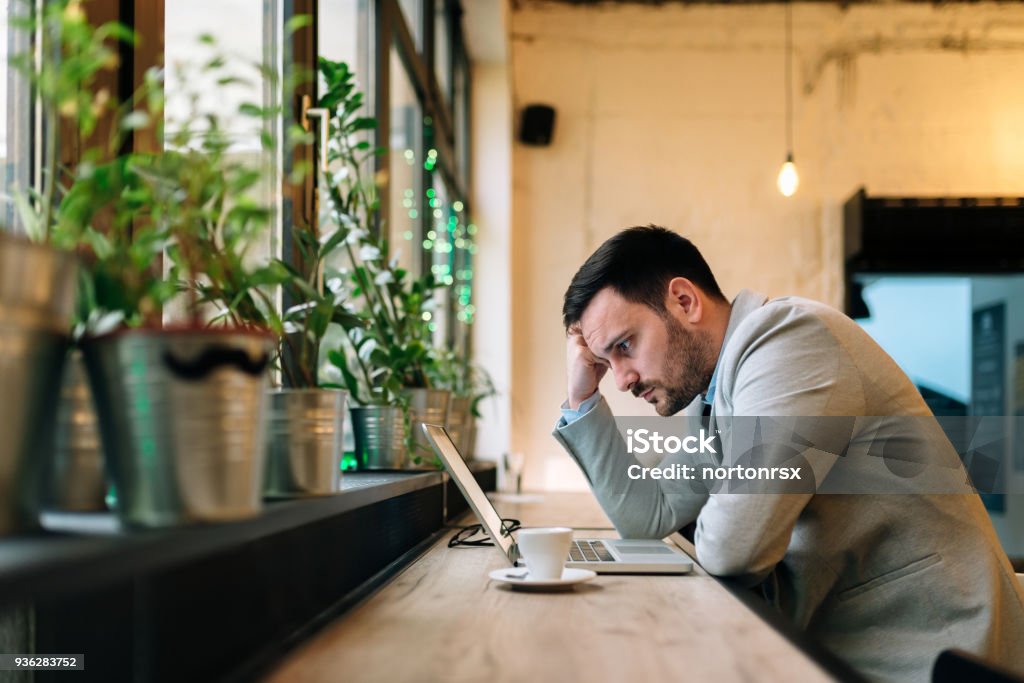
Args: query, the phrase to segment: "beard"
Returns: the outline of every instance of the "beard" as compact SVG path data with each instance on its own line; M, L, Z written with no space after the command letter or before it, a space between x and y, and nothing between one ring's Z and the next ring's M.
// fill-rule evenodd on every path
M710 334L706 332L688 332L680 322L667 315L662 317L668 334L668 350L663 371L663 380L650 383L636 383L632 393L639 397L651 388L662 389L666 398L656 404L656 412L662 416L670 416L678 413L708 388L716 363L713 357Z

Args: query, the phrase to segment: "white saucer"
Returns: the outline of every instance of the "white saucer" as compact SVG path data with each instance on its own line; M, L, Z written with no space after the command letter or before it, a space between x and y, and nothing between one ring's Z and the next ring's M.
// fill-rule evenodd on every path
M489 577L493 580L506 584L515 589L528 590L556 590L568 588L576 584L588 581L596 577L596 573L590 570L570 568L565 568L560 579L539 580L530 578L526 567L507 567L490 572Z

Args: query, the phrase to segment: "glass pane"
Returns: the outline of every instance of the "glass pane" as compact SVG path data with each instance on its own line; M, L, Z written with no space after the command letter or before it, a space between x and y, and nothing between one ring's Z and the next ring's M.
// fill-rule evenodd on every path
M165 59L168 66L166 125L168 138L190 117L190 111L215 113L220 117L223 127L231 132L231 147L236 153L250 155L259 152L261 126L253 118L238 114L238 107L245 102L270 104L264 101L263 84L252 64L261 64L264 58L263 13L253 11L253 0L224 0L214 3L203 0L168 0L165 7ZM219 52L228 56L228 66L219 70L204 70L203 66ZM241 82L220 86L216 80L225 76L236 76ZM215 46L201 44L197 38L208 33L216 42Z
M431 271L439 284L450 285L453 279L453 236L456 218L451 209L451 201L447 189L438 174L433 174L432 186L427 192L428 229L424 246L430 245L431 261ZM450 312L448 306L450 289L445 287L435 291L435 305L431 327L435 345L442 348L447 346Z
M434 39L435 61L434 68L437 80L445 106L450 107L452 99L451 90L451 37L449 33L448 15L445 10L446 3L442 0L436 0L435 5L434 30L435 32Z
M855 277L852 308L858 322L902 368L918 388L931 411L938 417L1024 415L1024 275L958 277L860 274ZM997 533L1008 555L1024 557L1024 496L983 493L982 500L990 514ZM1024 470L1024 435L990 442L1004 444L1003 463L1015 476Z
M402 16L413 39L416 48L418 52L422 51L422 5L421 0L399 0Z
M390 226L385 226L391 247L392 257L398 256L401 267L414 276L420 272L419 259L420 224L423 209L421 205L423 160L421 152L422 124L422 110L414 89L398 55L394 48L391 52L390 110L391 126L388 145L390 157L390 200L389 212Z
M8 84L8 22L9 0L0 0L0 188L6 196L9 182L7 169L9 162L7 141L9 136L8 131L9 120L7 88ZM4 220L2 225L7 226L10 221Z
M455 328L455 348L464 353L468 344L469 325L474 321L475 309L473 302L474 266L474 255L476 248L473 241L477 226L468 222L468 209L460 201L454 201L453 208L457 217L456 229L454 233L454 280L451 293L453 310L457 321Z
M15 209L9 199L11 189L17 187L23 190L30 188L31 180L32 128L30 114L30 92L24 78L9 69L8 58L9 53L20 53L28 49L30 36L26 31L10 31L8 20L9 14L25 14L25 7L16 3L12 9L10 0L0 0L0 193L5 197L0 214L0 229L21 230Z
M276 212L270 225L249 247L246 256L253 263L265 261L274 253L278 240L281 198L278 186L280 163L275 154L263 149L261 134L265 132L280 134L280 120L265 124L260 118L239 113L243 103L266 107L277 106L280 96L259 71L261 65L273 66L280 74L279 52L281 19L278 4L272 0L222 0L212 3L207 0L167 0L165 6L165 50L166 74L165 148L174 147L173 135L191 120L194 126L198 116L212 114L218 116L220 128L229 134L228 157L265 170L264 179L250 198ZM225 57L223 68L207 68L216 56ZM165 318L176 317L173 305L165 311ZM212 46L199 40L204 34L213 38ZM275 37L267 42L266 35Z
M318 10L318 48L319 54L333 61L344 61L356 74L362 90L367 93L366 79L360 78L363 67L360 59L359 36L362 31L360 6L361 0L320 0Z
M930 277L868 276L858 277L869 317L856 320L901 367L930 402L933 397L936 402L931 408L948 415L951 409L965 415L970 394L969 348L971 277ZM929 343L936 339L943 339L941 344Z
M464 57L456 60L453 76L454 76L453 108L454 112L453 123L455 139L456 154L462 178L468 178L470 148L469 141L469 118L468 65Z

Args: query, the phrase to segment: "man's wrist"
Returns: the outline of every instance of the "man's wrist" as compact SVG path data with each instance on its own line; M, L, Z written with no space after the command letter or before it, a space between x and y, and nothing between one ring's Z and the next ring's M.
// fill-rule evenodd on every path
M593 397L598 391L597 387L587 395L577 398L570 395L567 401L568 407L572 410L578 410L583 403Z

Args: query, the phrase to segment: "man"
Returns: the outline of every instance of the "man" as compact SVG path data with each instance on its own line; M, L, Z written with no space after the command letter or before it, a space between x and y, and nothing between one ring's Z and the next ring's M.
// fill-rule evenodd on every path
M717 423L746 416L807 416L818 421L849 418L842 446L804 447L799 458L818 474L817 483L828 483L829 468L859 447L875 448L880 423L858 416L891 416L905 433L886 440L885 448L899 462L956 456L944 435L941 449L920 424L934 421L920 394L898 366L850 319L822 304L794 297L772 300L744 289L730 305L700 253L687 239L662 228L652 226L627 229L604 243L577 272L565 295L563 315L567 331L568 399L554 434L584 471L605 511L624 537L663 537L693 522L697 559L709 572L757 584L777 608L872 680L927 681L938 652L953 647L969 650L992 662L1024 671L1024 597L977 494L943 495L924 488L916 478L895 478L898 494L823 495L805 487L781 493L729 494L663 480L629 477L629 465L636 465L597 386L609 370L618 388L654 405L659 416L672 416L692 403Z

